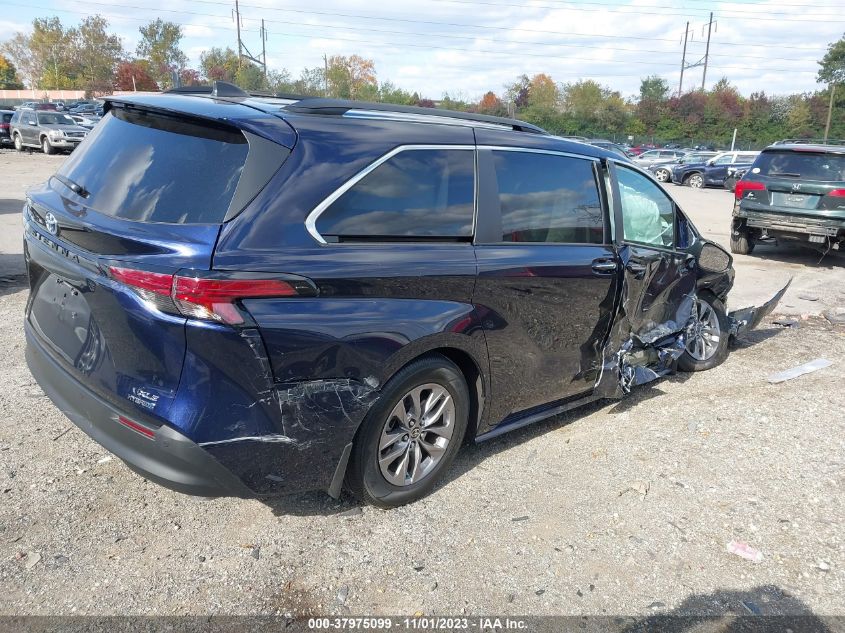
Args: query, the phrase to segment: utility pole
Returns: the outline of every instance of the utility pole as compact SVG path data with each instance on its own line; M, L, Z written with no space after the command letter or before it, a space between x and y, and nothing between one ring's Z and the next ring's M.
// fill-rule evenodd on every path
M242 53L242 47L241 30L241 25L238 0L235 0L235 17L237 33L238 45L238 54L239 66Z
M262 17L261 24L262 53L263 74L265 83L266 86L267 75L266 52L266 32L264 24L264 20Z
M266 47L267 33L264 24L264 19L261 20L261 24L260 35L262 43L262 52L260 58L253 56L241 37L241 18L239 10L239 1L235 0L235 4L234 15L236 23L238 46L238 68L240 69L245 58L261 66L263 72L264 82L266 84L267 71L266 56Z
M706 48L704 59L704 66L702 80L702 91L705 87L706 76L709 57L709 52L711 36L712 27L714 23L713 20L713 11L710 14L710 19L708 23L707 39Z
M683 48L682 61L680 75L679 88L678 95L679 97L683 94L682 91L684 72L686 65L686 54L688 37L689 29L689 21L687 21L684 35Z
M829 107L827 116L825 129L824 136L824 142L826 143L828 139L831 121L832 113L834 102L834 96L836 87L836 83L831 83L830 86L831 95L830 96Z

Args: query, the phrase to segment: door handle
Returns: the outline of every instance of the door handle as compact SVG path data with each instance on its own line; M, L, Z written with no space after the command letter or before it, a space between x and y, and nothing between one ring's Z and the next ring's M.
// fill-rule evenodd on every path
M635 262L627 262L626 269L630 272L634 274L635 278L639 279L642 278L646 270L646 266Z
M607 275L615 273L618 269L616 261L612 259L597 259L592 262L592 269L596 274L603 275Z

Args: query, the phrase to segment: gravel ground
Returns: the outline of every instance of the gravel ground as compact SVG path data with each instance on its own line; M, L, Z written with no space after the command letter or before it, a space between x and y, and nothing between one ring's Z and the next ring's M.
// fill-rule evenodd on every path
M843 518L845 504L844 329L812 315L787 330L767 323L739 343L722 366L709 372L678 375L639 389L622 402L602 402L463 451L445 482L433 495L411 506L386 512L313 493L266 503L229 499L205 500L170 492L140 478L73 426L45 397L26 370L21 322L27 292L18 279L0 283L0 335L6 355L0 397L0 614L424 614L645 615L668 612L845 614L845 560ZM845 304L839 264L811 271L792 261L807 282L824 289L826 305ZM819 357L834 361L832 367L777 385L768 384L766 376ZM760 550L763 559L755 564L725 550L733 539ZM1 161L32 158L55 169L57 159L3 155ZM780 268L768 282L772 293L783 280ZM741 291L733 306L747 303Z

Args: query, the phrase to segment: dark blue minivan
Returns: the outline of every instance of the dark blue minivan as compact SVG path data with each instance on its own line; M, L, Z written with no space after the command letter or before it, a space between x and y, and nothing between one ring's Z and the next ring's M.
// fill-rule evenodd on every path
M142 476L174 489L196 495L258 496L316 489L338 496L344 484L366 502L392 508L428 493L466 439L480 441L598 398L618 396L669 371L708 369L725 359L729 337L757 323L775 304L728 315L723 304L734 279L730 254L703 238L653 178L610 152L560 139L521 121L437 110L329 100L254 97L219 81L212 90L107 99L104 119L48 182L29 191L24 213L25 249L31 292L26 309L27 362L49 397L74 423Z

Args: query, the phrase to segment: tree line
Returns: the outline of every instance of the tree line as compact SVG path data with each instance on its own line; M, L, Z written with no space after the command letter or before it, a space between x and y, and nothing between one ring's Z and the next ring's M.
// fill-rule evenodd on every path
M135 51L126 51L120 38L109 31L109 22L101 16L88 16L74 26L65 26L58 17L36 18L29 33L19 33L0 45L0 88L79 89L90 95L104 95L116 90L165 90L176 84L189 85L225 79L247 90L351 99L453 109L521 118L557 134L669 142L729 144L735 127L742 147L758 147L786 137L822 137L833 90L833 113L829 137L845 139L845 37L830 45L820 64L817 80L825 86L818 91L787 95L768 95L761 91L745 97L724 77L709 90L696 90L677 95L659 75L642 78L638 95L625 98L619 91L590 79L560 84L544 72L531 77L521 76L498 92L488 91L477 101L445 94L436 101L402 89L389 81L379 81L374 62L354 54L328 56L322 65L303 69L296 79L288 70L266 69L240 56L231 47L214 47L201 53L197 69L189 67L187 55L181 50L182 26L158 18L139 28L139 41Z

